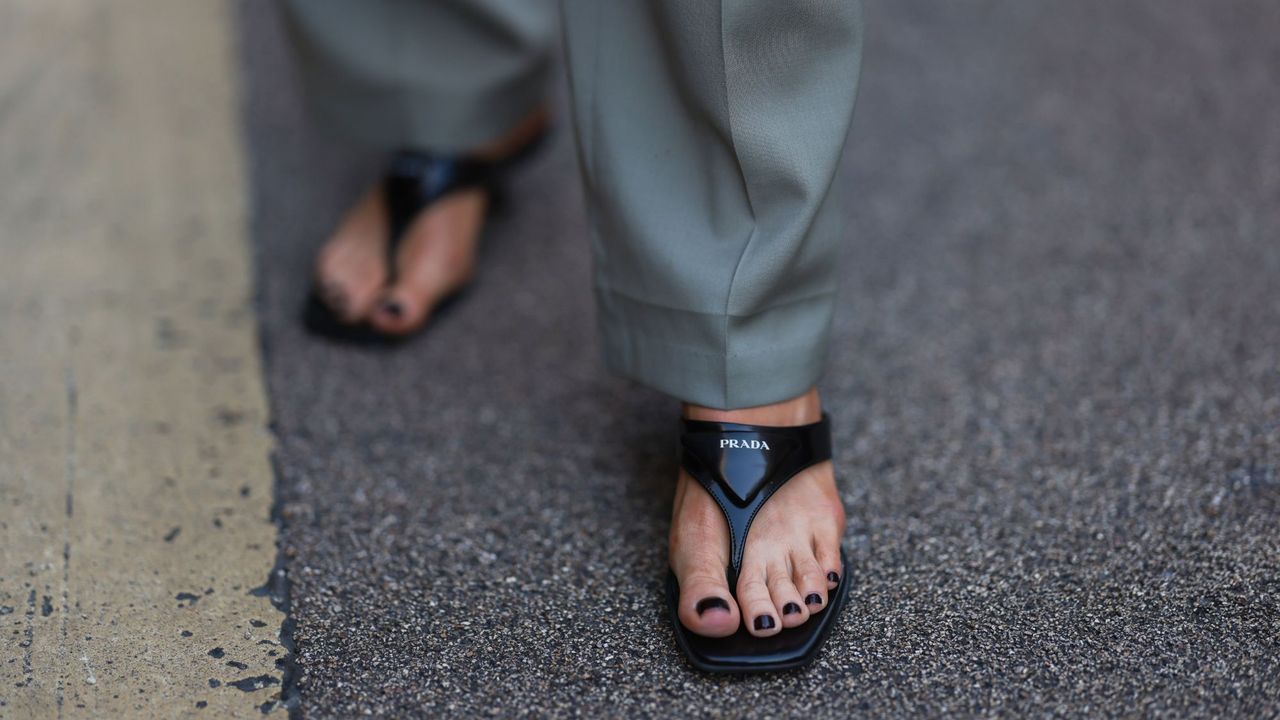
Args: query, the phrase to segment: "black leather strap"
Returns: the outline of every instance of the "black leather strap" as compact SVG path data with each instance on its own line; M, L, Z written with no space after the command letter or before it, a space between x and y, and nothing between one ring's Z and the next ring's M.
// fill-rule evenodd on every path
M384 190L390 222L393 244L422 209L450 193L467 187L486 186L491 183L497 166L493 163L454 156L438 155L418 150L402 150L393 155L384 179Z
M446 154L417 149L402 149L393 154L384 178L384 187L391 223L392 248L407 226L425 207L452 192L469 187L485 187L493 193L503 173L531 156L544 146L550 133L550 129L543 129L511 154L501 158L485 160L458 154Z
M730 588L736 588L747 536L758 511L779 488L804 469L831 458L830 417L824 413L821 420L809 425L789 427L763 426L682 419L682 466L718 502L730 529L730 563L727 572Z

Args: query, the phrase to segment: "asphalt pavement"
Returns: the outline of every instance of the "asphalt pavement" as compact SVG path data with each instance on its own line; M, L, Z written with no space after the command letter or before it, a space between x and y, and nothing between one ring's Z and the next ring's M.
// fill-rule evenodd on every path
M949 3L871 0L861 97L838 189L848 220L843 292L823 394L836 426L835 457L850 521L845 541L856 568L849 606L816 665L770 677L707 677L690 670L676 648L661 595L678 410L671 400L606 374L597 359L584 211L568 129L563 123L550 149L514 176L515 204L488 226L479 282L421 337L392 352L342 348L307 337L298 321L314 249L378 168L378 157L328 134L308 119L274 4L242 2L240 19L261 323L277 449L277 494L298 654L297 686L303 715L844 717L855 716L1276 716L1280 711L1280 78L1280 6L1271 0L1100 0Z

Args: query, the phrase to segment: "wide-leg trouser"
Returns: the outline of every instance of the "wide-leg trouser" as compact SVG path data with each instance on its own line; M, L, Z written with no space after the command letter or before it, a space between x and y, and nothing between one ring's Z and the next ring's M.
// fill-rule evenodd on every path
M840 215L829 193L851 119L859 73L862 26L858 0L562 0L560 6L580 162L590 209L598 315L606 364L610 369L688 402L720 408L739 408L781 401L804 393L822 374L836 294ZM288 0L287 8L309 94L318 112L343 131L390 148L408 146L455 152L492 140L538 106L544 95L556 19L553 6L532 0Z

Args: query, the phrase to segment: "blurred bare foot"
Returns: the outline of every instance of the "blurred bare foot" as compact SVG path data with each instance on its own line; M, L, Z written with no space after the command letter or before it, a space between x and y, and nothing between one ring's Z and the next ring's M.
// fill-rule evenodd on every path
M396 249L394 274L387 265L390 219L381 182L366 191L318 253L315 268L315 283L318 295L340 321L353 325L364 323L387 335L408 335L422 326L440 301L466 284L474 274L477 245L490 199L487 189L470 186L450 193L424 208L407 226ZM476 159L498 161L513 154L533 141L546 129L549 117L545 109L538 109L505 136L469 155Z
M682 469L675 494L668 560L681 588L678 609L682 624L695 633L716 637L732 635L743 622L751 634L762 637L799 625L827 607L828 592L838 586L841 567L840 546L846 515L836 487L831 461L823 462L803 470L778 490L760 510L748 535L735 597L725 580L730 550L729 528L715 500ZM803 396L773 405L729 411L686 405L684 416L693 419L780 426L804 425L822 419L821 403L815 388Z

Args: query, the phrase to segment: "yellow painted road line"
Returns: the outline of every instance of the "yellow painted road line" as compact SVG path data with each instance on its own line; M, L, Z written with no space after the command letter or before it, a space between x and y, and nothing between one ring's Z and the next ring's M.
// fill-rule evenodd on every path
M250 589L262 585L275 559L275 528L270 522L270 446L251 298L242 147L239 139L231 7L213 0L0 0L0 717L251 717L280 694L280 613Z

